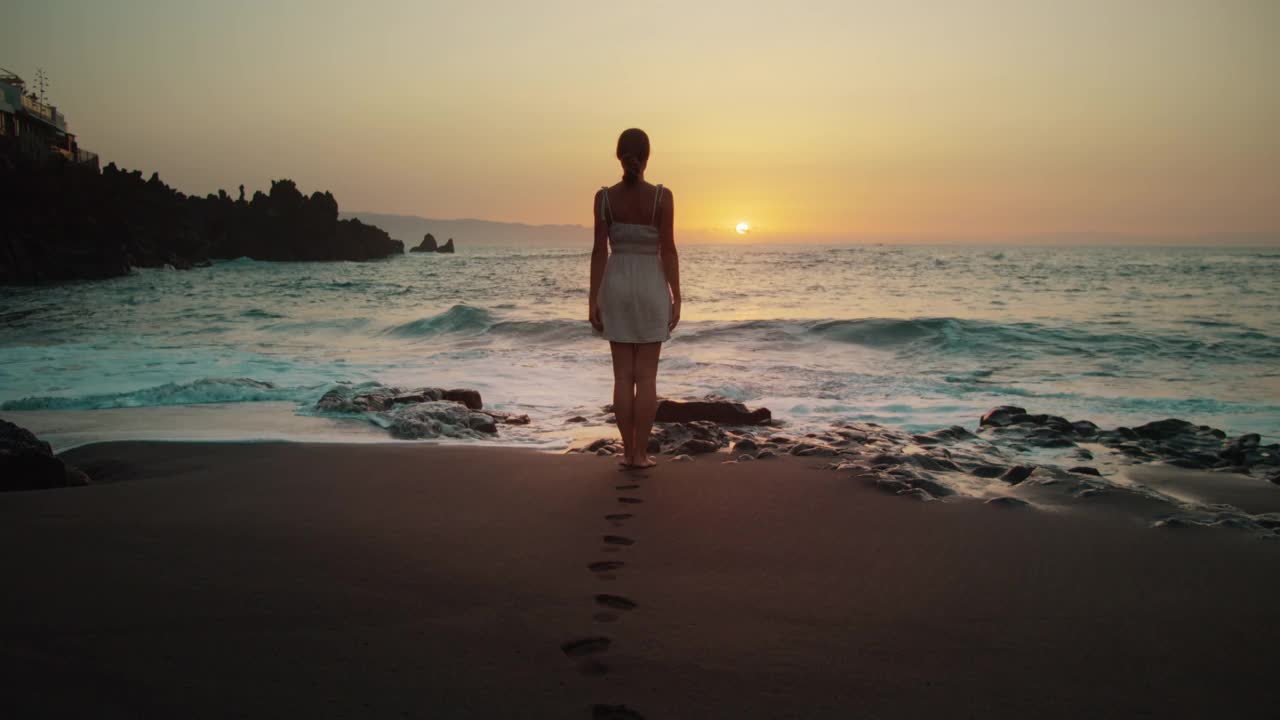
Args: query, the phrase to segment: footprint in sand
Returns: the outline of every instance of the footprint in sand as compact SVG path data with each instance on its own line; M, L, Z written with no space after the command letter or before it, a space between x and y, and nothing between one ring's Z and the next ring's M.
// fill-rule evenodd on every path
M603 542L609 545L616 545L629 546L635 543L633 539L621 536L613 535L605 535L603 538Z
M610 705L598 704L593 706L592 711L592 720L644 720L644 717L639 713L629 708L625 705Z
M641 486L637 484L628 484L626 485L621 485L615 486L615 489L620 490L632 490L637 489Z
M612 643L610 638L599 636L580 639L565 643L560 646L563 653L571 657L580 657L606 651Z
M606 515L605 519L616 526L621 524L622 522L635 516L629 513L615 513Z
M637 607L637 603L625 597L619 595L605 594L598 594L594 597L597 604L607 607L620 610L632 610Z
M638 504L643 502L643 500L639 498L629 497L619 497L618 502L626 504Z
M593 572L607 572L619 569L623 567L624 563L620 561L597 561L588 565L589 570Z

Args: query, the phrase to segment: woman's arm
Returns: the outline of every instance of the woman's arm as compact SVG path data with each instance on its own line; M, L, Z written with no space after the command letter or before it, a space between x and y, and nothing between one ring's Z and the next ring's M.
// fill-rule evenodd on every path
M662 198L659 223L661 261L672 298L671 315L669 328L674 329L680 320L681 296L679 272L679 261L674 238L673 228L674 208L673 193L667 188L663 188L664 197Z
M593 203L592 214L594 218L594 239L590 269L589 310L589 321L597 332L603 329L598 306L598 296L608 256L608 227L602 215L601 211L604 189L596 193Z

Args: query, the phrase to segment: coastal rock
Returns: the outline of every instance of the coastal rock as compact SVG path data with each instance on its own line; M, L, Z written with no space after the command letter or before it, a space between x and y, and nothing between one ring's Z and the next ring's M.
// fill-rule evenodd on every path
M447 401L459 403L474 411L483 407L479 391L468 389L419 388L411 390L375 385L356 386L340 385L326 392L316 403L316 409L323 412L350 413L383 412L396 406L429 402Z
M1017 508L1024 508L1029 506L1028 502L1018 498L1006 496L999 496L988 499L984 503L996 507L1016 509Z
M747 453L757 451L759 448L756 442L749 438L743 438L738 440L733 445L731 450L735 453Z
M962 468L954 462L946 458L935 457L930 455L921 454L907 455L905 459L914 465L924 470L937 471L962 471Z
M771 411L765 407L749 411L744 404L716 397L708 397L702 400L682 401L664 399L659 401L655 421L660 422L680 422L705 421L728 425L758 425L767 424L771 419Z
M955 495L956 491L950 487L932 478L919 476L910 482L913 488L924 490L933 498L945 497Z
M895 494L900 494L909 491L911 488L906 482L892 478L876 477L873 481L876 488L888 493Z
M359 415L388 430L396 437L410 439L434 438L438 437L477 438L491 436L497 433L497 423L527 424L529 417L496 411L483 412L479 392L468 389L421 388L409 390L370 383L358 386L340 385L326 392L316 403L315 409L320 412Z
M1010 468L1000 477L1001 480L1012 485L1018 484L1024 481L1031 475L1035 468L1031 466L1018 465Z
M442 245L436 249L436 253L445 253L450 254L455 253L454 239L450 238Z
M932 431L919 435L913 436L916 441L922 444L932 444L959 441L973 439L975 435L963 427L957 425L950 427Z
M1091 475L1101 477L1101 472L1095 468L1086 466L1076 466L1068 469L1068 472Z
M1160 440L1170 439L1180 435L1197 432L1199 427L1187 421L1176 419L1166 419L1152 422L1133 428L1132 432L1138 437Z
M438 401L444 399L444 390L436 388L424 388L414 391L395 395L389 398L388 402L393 405L398 404L417 403L431 401Z
M470 409L477 410L483 407L482 399L478 391L471 389L452 389L443 391L443 399L461 403Z
M970 473L978 477L993 479L999 477L1005 473L1007 469L1006 467L993 465L978 465L970 470Z
M696 454L713 452L728 445L728 435L716 424L707 420L682 423L664 423L655 426L650 438L649 451L667 454Z
M0 420L0 492L46 489L83 485L87 483L88 477L79 469L66 465L54 455L48 443L40 440L31 432L11 422Z
M1026 411L1023 407L1007 406L999 406L990 410L982 416L979 422L979 426L990 426L1001 427L1009 425L1014 422L1013 418L1017 416L1026 416Z
M696 438L694 438L684 442L675 449L674 452L691 455L696 454L712 453L717 451L721 446L713 441Z
M924 489L917 487L898 493L900 496L909 497L918 501L927 502L936 500L937 499Z
M417 246L411 249L410 252L436 252L438 248L437 241L431 233L425 234L422 242Z
M449 401L432 401L412 405L398 406L388 413L388 422L386 426L394 437L405 439L419 439L443 437L464 438L479 438L497 433L497 429L493 417L487 414L473 411L460 404Z

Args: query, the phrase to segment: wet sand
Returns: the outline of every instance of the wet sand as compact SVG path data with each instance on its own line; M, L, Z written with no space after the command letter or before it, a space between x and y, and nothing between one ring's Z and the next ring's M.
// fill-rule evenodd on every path
M609 458L490 448L410 445L131 443L90 444L63 455L102 482L86 488L0 494L0 577L0 688L13 717L358 717L591 718L594 705L625 705L644 718L1059 717L1254 715L1280 705L1274 670L1280 651L1280 542L1229 529L1154 529L1116 512L1050 512L965 501L927 503L884 494L802 457L722 465L723 454L626 474Z

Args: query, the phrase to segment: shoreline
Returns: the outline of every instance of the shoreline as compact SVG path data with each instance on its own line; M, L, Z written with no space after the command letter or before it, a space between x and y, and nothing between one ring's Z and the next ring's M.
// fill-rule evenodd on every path
M1233 532L1156 532L1111 513L1023 512L976 502L910 502L823 469L820 458L787 457L733 465L706 455L639 473L619 472L609 457L442 445L107 443L63 453L69 462L112 471L94 486L0 495L0 541L32 550L0 557L0 572L23 579L21 591L0 596L0 674L17 709L52 718L92 710L97 717L246 716L591 717L593 705L624 705L646 717L915 717L977 713L995 717L1221 713L1273 706L1280 697L1268 670L1280 641L1275 604L1280 578L1258 570L1276 564L1280 545ZM605 650L570 657L561 647L597 636L611 640ZM633 607L600 606L594 595L625 597ZM624 567L592 572L587 565L607 559Z
M753 426L692 421L690 413L721 412L725 421L755 418L743 405L691 403L692 411L673 401L664 422L655 424L650 450L663 464L692 455L712 462L737 463L779 457L805 457L822 462L828 471L885 493L925 502L976 500L1035 511L1108 510L1155 527L1216 527L1248 531L1267 538L1280 536L1280 445L1263 443L1256 433L1229 438L1220 430L1172 419L1106 431L1086 420L1072 422L1058 416L1031 414L1016 406L995 407L981 417L974 433L960 425L919 434L871 423L844 423L807 433L787 422L769 422L767 409L758 409L767 422ZM490 410L464 411L460 400L437 404L411 393L396 396L410 401L394 408L423 409L448 422L464 422L445 412L496 422L486 434L457 426L463 436L403 437L388 431L383 412L304 413L291 401L81 410L10 411L0 415L50 441L55 455L101 444L150 442L222 445L288 443L305 445L483 448L484 453L516 448L546 454L614 455L621 450L608 408L563 424L504 422L512 413ZM387 403L385 394L369 400Z

